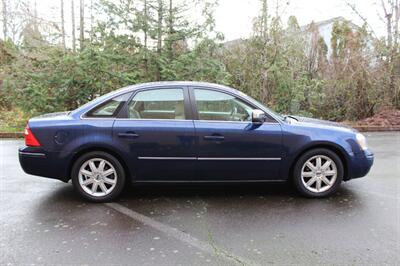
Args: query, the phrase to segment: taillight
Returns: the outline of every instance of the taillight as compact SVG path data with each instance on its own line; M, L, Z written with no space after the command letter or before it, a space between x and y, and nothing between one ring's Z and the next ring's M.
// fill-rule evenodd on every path
M34 135L30 129L28 125L27 125L25 129L24 136L25 134L25 142L26 146L40 147L41 145Z

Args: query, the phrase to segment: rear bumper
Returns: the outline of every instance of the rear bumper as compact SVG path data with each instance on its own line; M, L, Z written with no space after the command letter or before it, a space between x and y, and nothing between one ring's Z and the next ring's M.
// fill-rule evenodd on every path
M43 150L39 148L29 147L23 147L19 149L19 161L21 166L25 173L33 175L56 179L66 182L70 179L69 178L67 172L67 165L64 161L59 158L59 154L54 152L48 152Z
M355 154L354 154L351 159L349 163L349 171L348 176L346 180L363 177L367 175L369 172L373 164L374 160L374 155L371 151L367 150L366 150L361 153Z

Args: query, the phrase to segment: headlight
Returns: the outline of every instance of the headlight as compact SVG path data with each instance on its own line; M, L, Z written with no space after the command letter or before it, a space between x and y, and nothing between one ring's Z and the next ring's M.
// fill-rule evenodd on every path
M364 135L360 133L358 133L357 132L356 137L357 142L362 150L366 150L368 147L367 148L367 143L366 139Z

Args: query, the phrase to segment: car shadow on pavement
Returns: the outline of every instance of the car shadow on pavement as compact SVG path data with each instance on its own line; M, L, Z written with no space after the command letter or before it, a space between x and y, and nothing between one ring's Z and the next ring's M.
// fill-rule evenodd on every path
M318 201L318 199L311 199L301 196L290 183L260 183L258 184L172 184L133 185L127 186L119 199L124 200L134 200L140 198L155 198L162 197L177 198L200 197L205 198L210 197L214 198L221 197L235 198L240 197L267 197L273 199L280 199L289 198L308 201ZM355 192L343 186L335 194L324 199L338 199L355 196Z
M292 185L285 183L263 183L259 184L162 184L140 185L127 185L124 190L118 201L133 201L139 199L146 199L165 197L180 199L179 198L201 197L204 198L210 197L214 198L221 197L227 197L231 198L242 197L266 197L280 199L288 198L306 201L317 201L322 199L308 199L298 194L295 190ZM51 193L46 200L53 202L61 202L82 203L91 204L80 197L74 190L70 182L62 185ZM344 183L336 194L323 199L338 200L357 197L358 191L354 191L347 187Z
M297 195L293 188L289 184L283 183L274 183L266 184L261 183L257 184L163 184L141 185L132 185L126 186L121 198L128 199L138 197L161 197L159 196L168 197L206 197L219 197L256 196L287 196L296 197Z
M312 211L320 209L337 210L343 213L353 212L355 206L358 210L363 207L364 203L360 198L360 192L352 190L342 186L337 193L332 196L321 199L310 199L300 196L289 184L267 184L215 185L204 185L194 184L190 185L177 184L173 185L153 185L127 186L122 195L116 202L145 214L155 209L162 210L174 209L179 205L186 207L191 203L194 212L204 206L208 206L216 211L223 211L227 210L255 214L261 211L282 210L287 209L288 211L294 209ZM99 211L99 208L108 208L103 204L99 204L87 202L77 194L70 183L64 184L47 195L42 197L42 200L35 212L39 216L53 212L67 212L72 215L84 215L89 211Z

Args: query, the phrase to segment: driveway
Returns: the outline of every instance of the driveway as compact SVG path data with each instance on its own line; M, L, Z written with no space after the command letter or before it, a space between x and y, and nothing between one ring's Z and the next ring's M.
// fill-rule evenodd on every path
M9 140L0 140L0 264L76 264L99 265L119 264L144 265L248 265L283 264L365 265L400 264L400 133L366 133L369 144L377 158L369 176L344 183L336 195L325 199L306 199L298 196L289 185L277 185L161 186L147 186L128 188L118 202L105 204L93 204L82 201L74 192L70 184L25 174L19 166L17 150L23 141Z

